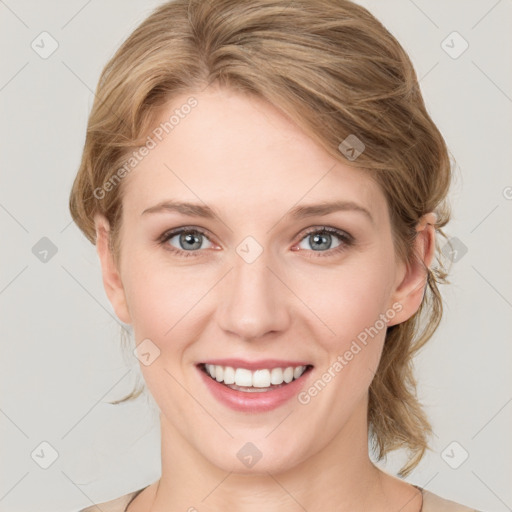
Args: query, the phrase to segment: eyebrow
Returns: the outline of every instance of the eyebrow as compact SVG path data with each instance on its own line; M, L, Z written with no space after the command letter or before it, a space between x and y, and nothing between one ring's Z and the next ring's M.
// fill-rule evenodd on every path
M373 224L374 220L369 210L354 202L350 201L342 201L326 202L310 205L300 205L293 208L284 216L299 220L313 216L321 216L340 211L351 211L363 213ZM172 212L177 212L184 215L213 219L219 217L218 213L213 209L208 206L195 203L185 202L180 202L172 200L167 200L144 210L141 215L153 213Z
M298 219L314 216L321 216L340 211L355 211L364 214L373 224L374 220L369 210L354 202L350 201L341 201L328 202L312 205L300 205L294 208L287 214L293 218Z
M213 219L218 216L213 209L205 205L187 202L181 202L170 200L159 203L143 211L141 215L144 215L150 213L160 213L168 211L172 212L173 211L180 213L184 215L208 218L209 219Z

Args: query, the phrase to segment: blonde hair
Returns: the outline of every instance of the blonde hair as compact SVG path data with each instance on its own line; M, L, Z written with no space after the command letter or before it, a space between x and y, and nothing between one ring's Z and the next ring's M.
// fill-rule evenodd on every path
M419 218L431 210L437 212L436 231L441 235L450 215L446 199L451 177L451 162L444 139L427 112L412 63L401 45L379 21L364 8L348 0L207 0L175 0L161 5L131 34L103 69L96 92L96 97L89 119L83 157L70 195L70 211L75 222L91 242L95 243L94 213L103 213L110 223L113 255L119 255L119 229L122 217L122 182L100 198L95 192L111 179L132 150L144 143L158 112L176 95L194 93L214 83L263 98L289 116L329 153L344 164L366 169L379 184L387 198L397 253L406 261L414 257L412 247ZM406 447L410 457L398 474L405 476L418 464L427 448L432 429L417 397L412 358L434 333L442 317L442 303L437 284L447 282L438 243L436 265L429 269L424 299L418 312L406 322L388 328L380 364L369 390L368 417L369 434L378 460L394 449ZM355 159L347 158L338 147L351 134L364 143L364 151Z

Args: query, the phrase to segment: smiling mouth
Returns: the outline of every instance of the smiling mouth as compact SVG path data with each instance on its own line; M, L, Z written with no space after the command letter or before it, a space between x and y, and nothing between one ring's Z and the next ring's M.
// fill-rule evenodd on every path
M291 366L279 368L251 370L244 368L236 368L229 366L225 366L201 363L198 367L213 380L233 390L251 393L257 393L266 392L281 388L294 381L299 379L314 367L311 365Z

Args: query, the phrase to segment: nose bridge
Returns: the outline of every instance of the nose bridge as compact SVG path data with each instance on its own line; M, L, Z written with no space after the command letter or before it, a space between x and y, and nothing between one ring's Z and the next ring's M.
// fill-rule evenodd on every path
M284 330L290 320L290 316L287 306L286 291L284 286L268 267L272 267L268 251L264 251L254 259L254 251L251 258L247 257L254 249L249 247L249 251L244 251L245 246L241 243L233 257L233 269L223 281L222 295L217 312L217 318L219 325L222 329L236 334L246 340L259 338L269 332Z

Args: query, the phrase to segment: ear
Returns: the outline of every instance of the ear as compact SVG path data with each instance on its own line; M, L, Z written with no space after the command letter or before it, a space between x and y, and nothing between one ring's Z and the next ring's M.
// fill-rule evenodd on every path
M115 263L110 245L110 229L108 220L102 215L96 214L94 218L96 233L96 245L97 251L100 261L102 272L103 284L108 298L113 307L116 314L121 321L127 324L131 324L131 320L119 271Z
M434 225L427 223L420 226L414 243L413 252L413 257L410 262L404 263L404 269L400 274L399 279L392 298L392 304L399 305L401 308L393 307L397 313L393 319L388 322L388 326L401 323L412 317L417 311L422 303L427 283L428 270L433 260L435 253L435 229Z

